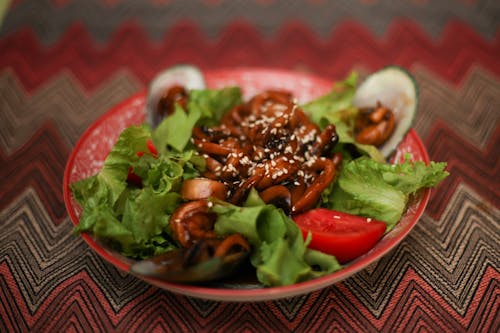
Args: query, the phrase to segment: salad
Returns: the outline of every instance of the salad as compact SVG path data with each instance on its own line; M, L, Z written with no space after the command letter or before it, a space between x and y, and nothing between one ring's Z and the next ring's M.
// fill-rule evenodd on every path
M410 155L396 165L385 162L411 126L415 105L401 114L382 98L368 107L360 107L359 101L367 96L360 93L376 81L378 87L392 76L408 78L408 74L395 67L372 75L358 87L356 74L335 85L330 93L300 106L287 91L263 91L245 102L240 87L229 87L217 90L176 85L162 88L165 94L155 104L153 121L124 129L98 174L71 184L71 190L83 209L76 232L89 232L125 256L139 260L135 273L186 282L197 282L219 278L237 269L243 259L250 261L261 284L267 286L288 285L321 276L342 269L342 265L369 251L400 220L412 195L422 188L435 186L447 176L445 163L412 162ZM380 97L385 91L375 93Z

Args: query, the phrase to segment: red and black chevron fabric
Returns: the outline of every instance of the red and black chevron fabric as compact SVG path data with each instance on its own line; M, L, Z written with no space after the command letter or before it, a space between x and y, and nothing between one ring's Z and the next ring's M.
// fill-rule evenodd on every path
M156 0L19 0L10 2L0 28L0 332L317 332L500 332L500 2L484 0L411 1L365 0L340 1L206 0L194 1ZM209 301L172 294L122 272L101 259L79 238L72 235L72 225L65 209L61 190L64 167L73 146L86 127L116 103L142 89L159 69L181 62L193 63L204 69L241 66L260 66L292 69L336 79L355 69L365 74L391 63L404 66L414 74L420 84L420 102L415 127L433 160L447 162L450 175L433 193L424 215L408 237L390 254L343 282L306 295L273 301L238 303Z

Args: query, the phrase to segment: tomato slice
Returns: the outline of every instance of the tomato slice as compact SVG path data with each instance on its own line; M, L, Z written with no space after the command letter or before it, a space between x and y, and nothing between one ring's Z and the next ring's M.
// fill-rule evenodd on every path
M386 223L368 218L331 210L322 208L319 208L294 216L293 219L300 228L305 239L310 230L312 237L309 247L328 254L334 255L340 263L345 263L358 257L372 249L381 238L386 230Z

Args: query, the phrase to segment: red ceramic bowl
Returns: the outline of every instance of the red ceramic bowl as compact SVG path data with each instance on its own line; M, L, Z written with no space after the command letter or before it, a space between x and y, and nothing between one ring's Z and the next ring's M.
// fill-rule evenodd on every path
M138 277L152 284L175 293L212 300L233 301L252 301L271 300L305 294L331 285L347 278L381 258L400 243L415 225L423 213L430 195L430 190L426 189L419 194L410 204L406 212L396 227L384 236L371 251L349 263L341 270L323 277L289 286L275 287L264 287L254 283L237 281L211 286L201 286L170 283L154 279ZM64 176L63 189L65 204L70 217L74 224L78 224L81 209L72 195L69 185L73 182L97 173L102 166L103 162L122 130L129 125L138 124L144 121L145 93L140 93L129 98L111 109L88 128L76 144L67 163ZM237 68L204 72L208 88L219 88L231 85L237 85L243 89L244 97L248 98L268 88L283 89L291 91L301 104L330 91L333 81L306 74L282 70ZM81 235L91 248L106 260L121 270L128 272L133 261L101 245L98 241L88 234ZM427 153L418 135L412 129L399 146L394 158L399 159L407 152L411 153L414 160L429 161Z

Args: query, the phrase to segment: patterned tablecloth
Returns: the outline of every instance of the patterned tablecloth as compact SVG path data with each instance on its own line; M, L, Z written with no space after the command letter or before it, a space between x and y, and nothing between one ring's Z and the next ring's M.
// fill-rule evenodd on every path
M121 332L200 331L245 332L323 331L494 332L500 331L500 28L500 1L370 1L366 0L320 1L242 1L208 0L199 1L71 0L20 0L11 2L0 27L0 180L0 332L77 332L86 331ZM420 84L419 112L414 126L427 148L431 159L447 162L450 175L433 193L424 215L408 237L391 253L358 274L336 285L302 296L266 302L232 303L209 301L177 295L152 286L113 267L93 252L81 238L75 237L62 199L62 175L71 149L84 130L113 105L143 88L159 69L181 62L193 63L204 69L227 67L254 66L292 69L338 80L355 68L364 75L391 63L407 67Z

